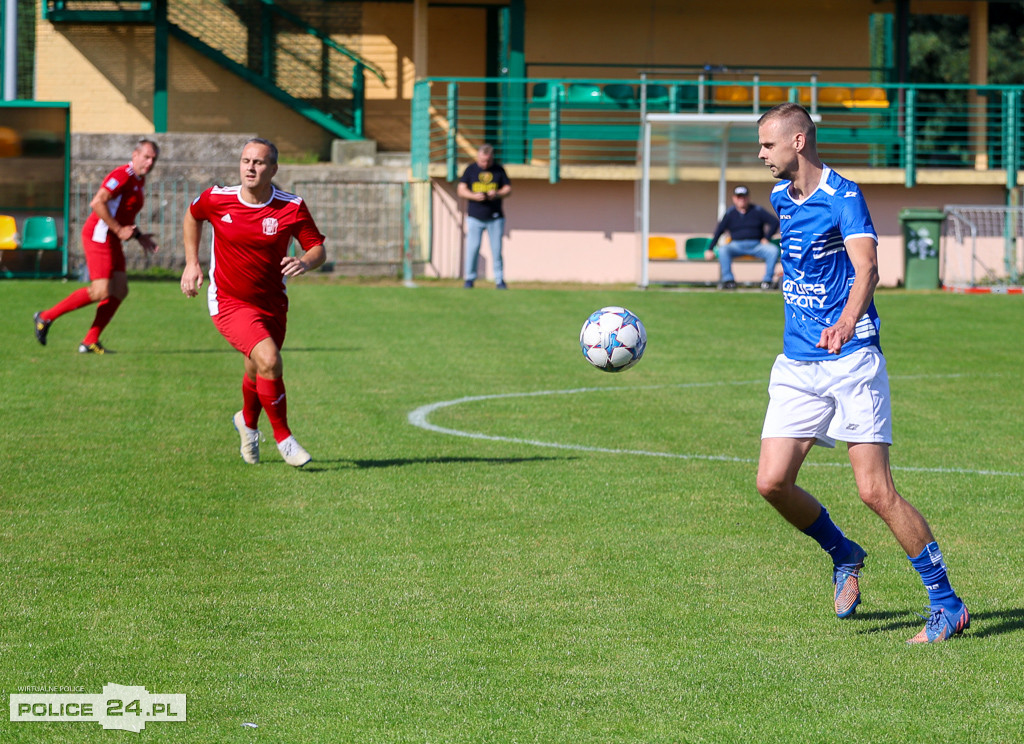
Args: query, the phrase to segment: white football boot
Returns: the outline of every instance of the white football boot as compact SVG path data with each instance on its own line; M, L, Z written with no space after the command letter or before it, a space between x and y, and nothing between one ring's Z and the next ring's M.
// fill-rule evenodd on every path
M233 418L233 423L236 430L239 433L241 442L240 451L242 459L249 464L259 464L260 458L260 441L262 436L260 430L249 428L245 423L242 411L238 411Z
M302 467L312 460L311 456L297 441L294 436L290 436L277 444L278 449L282 457L287 464L296 467Z

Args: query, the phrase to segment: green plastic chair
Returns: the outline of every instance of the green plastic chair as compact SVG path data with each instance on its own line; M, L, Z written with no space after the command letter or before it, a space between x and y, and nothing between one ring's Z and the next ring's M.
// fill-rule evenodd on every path
M646 102L649 107L664 107L668 106L670 99L670 94L668 86L660 84L654 84L646 86Z
M711 237L691 237L686 240L685 247L686 258L689 260L705 260L704 255L711 243Z
M632 85L626 84L608 84L604 86L604 94L606 98L621 107L630 107L635 105L637 101L636 94Z
M567 103L602 103L602 94L601 89L597 84L578 83L574 83L569 85L567 93Z
M55 220L48 216L30 216L25 219L22 228L22 242L21 249L26 250L52 250L58 248L58 235Z
M532 100L538 103L545 102L549 102L553 96L555 91L555 87L547 82L534 83L532 94Z

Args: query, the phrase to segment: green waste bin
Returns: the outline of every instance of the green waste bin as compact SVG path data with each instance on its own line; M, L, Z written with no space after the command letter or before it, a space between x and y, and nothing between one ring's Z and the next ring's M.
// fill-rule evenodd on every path
M904 208L899 214L904 240L904 286L908 289L939 289L939 253L942 224L946 216L942 210L926 208Z

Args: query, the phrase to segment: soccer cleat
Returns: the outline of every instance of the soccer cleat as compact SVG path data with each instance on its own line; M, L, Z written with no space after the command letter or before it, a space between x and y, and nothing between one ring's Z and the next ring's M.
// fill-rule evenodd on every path
M48 331L53 321L45 320L41 317L41 311L34 314L34 330L37 341L44 346L47 344L47 337Z
M241 439L241 444L240 451L242 459L249 464L259 464L261 432L257 429L249 428L245 423L242 410L233 415L233 424Z
M729 280L720 283L718 288L721 290L734 290L738 287L734 280Z
M296 440L294 436L290 436L277 444L278 449L282 457L286 463L295 467L302 467L313 459L310 455Z
M112 351L108 350L98 341L87 345L83 343L79 345L78 352L82 354L100 354L113 353Z
M778 288L774 282L766 281L762 281L760 284L760 289L764 291L769 291L774 290Z
M962 604L958 613L950 613L944 608L930 608L930 615L927 619L925 627L916 635L907 641L908 644L936 643L944 641L961 634L970 627L970 618L966 605Z
M501 290L507 290L508 288L505 282L501 281L496 284L496 289Z
M472 289L474 286L474 281L472 280L465 280L463 287L465 289Z
M837 617L841 619L851 616L855 611L860 602L859 577L860 571L863 567L867 553L858 544L850 542L853 547L848 562L834 565L833 577L834 593L834 607Z

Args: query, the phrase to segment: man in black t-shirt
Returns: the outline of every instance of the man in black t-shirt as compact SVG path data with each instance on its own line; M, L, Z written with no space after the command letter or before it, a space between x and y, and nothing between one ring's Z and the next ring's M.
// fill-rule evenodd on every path
M723 233L728 232L731 240L719 247L719 258L721 269L720 289L735 289L736 285L732 271L732 259L740 255L754 256L764 261L766 265L764 277L760 285L761 289L774 289L774 270L780 258L780 248L770 241L779 227L779 221L771 212L750 202L748 187L740 185L735 188L733 194L733 206L726 211L713 234L706 258L714 258L712 251Z
M475 162L467 166L457 185L457 194L468 201L464 288L473 288L477 275L477 263L484 230L488 233L494 268L494 275L497 289L507 289L503 276L502 243L505 221L501 200L511 193L511 182L502 166L494 162L493 145L485 144L478 149Z

